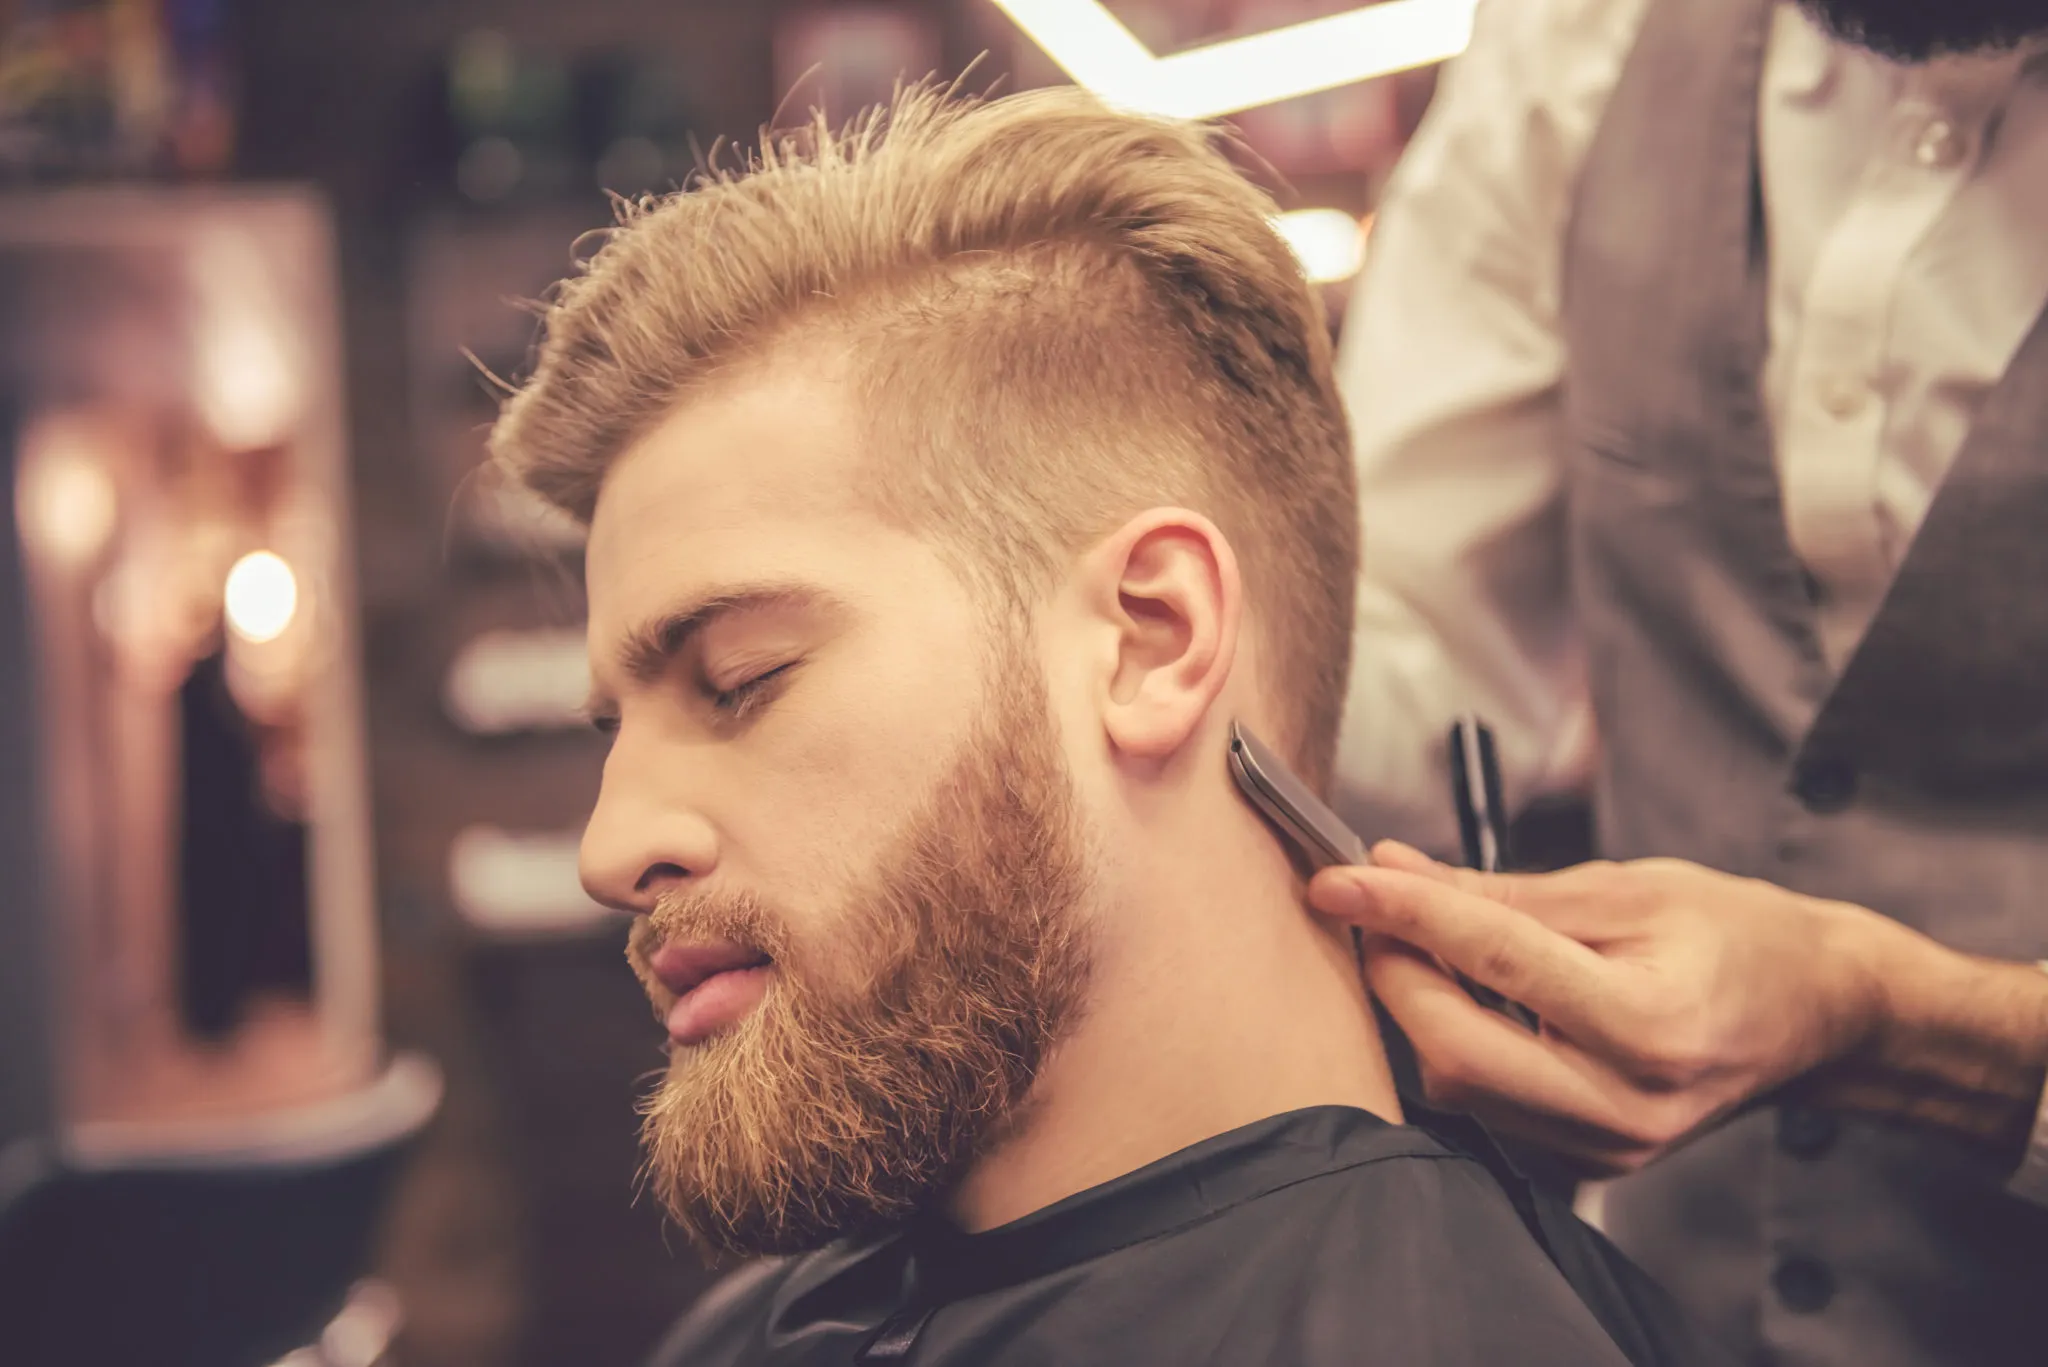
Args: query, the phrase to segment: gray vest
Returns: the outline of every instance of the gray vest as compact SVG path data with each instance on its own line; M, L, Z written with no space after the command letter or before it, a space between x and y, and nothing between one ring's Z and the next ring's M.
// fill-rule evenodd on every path
M1838 676L1821 657L1809 587L1787 536L1760 384L1767 316L1756 144L1758 86L1771 6L1763 0L1656 0L1584 168L1565 258L1572 565L1603 749L1596 807L1601 852L1615 858L1668 854L1872 907L1970 952L2022 960L2048 956L2048 316L2038 322L1984 406L1860 648ZM1757 1362L1858 1367L2048 1364L2048 1213L2004 1194L2002 1172L1956 1143L1896 1126L1784 1107L1752 1113L1614 1189L1608 1219L1618 1240Z

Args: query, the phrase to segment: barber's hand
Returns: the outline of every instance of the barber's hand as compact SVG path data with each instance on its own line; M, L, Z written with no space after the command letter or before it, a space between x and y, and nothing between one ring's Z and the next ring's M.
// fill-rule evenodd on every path
M1472 1113L1499 1133L1550 1150L1590 1177L1630 1172L1689 1134L1802 1073L1865 1048L1882 1028L1887 1008L1881 960L1890 938L1911 933L1861 908L1807 897L1675 860L1589 865L1545 875L1488 875L1441 865L1389 841L1373 850L1374 867L1327 869L1311 884L1310 901L1320 912L1366 930L1371 986L1414 1043L1432 1103ZM1476 1004L1445 969L1447 965L1529 1007L1543 1022L1539 1036Z

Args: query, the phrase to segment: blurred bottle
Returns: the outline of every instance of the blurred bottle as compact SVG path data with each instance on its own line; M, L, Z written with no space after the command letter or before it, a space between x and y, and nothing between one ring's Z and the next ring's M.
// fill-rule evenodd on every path
M230 170L236 146L235 79L224 0L166 0L165 28L174 78L163 154L170 169L183 176L214 176Z
M684 185L695 168L696 153L692 145L693 111L687 87L671 65L627 52L610 52L593 57L579 71L578 92L580 142L586 156L590 183L598 190L630 197L649 192L663 192Z
M477 30L459 40L449 54L446 75L446 103L451 140L448 173L458 195L474 204L493 206L557 196L575 185L574 90L566 63L553 55L521 50L499 31Z
M19 0L0 8L0 180L47 182L141 176L186 177L221 174L229 168L235 141L232 68L223 0Z

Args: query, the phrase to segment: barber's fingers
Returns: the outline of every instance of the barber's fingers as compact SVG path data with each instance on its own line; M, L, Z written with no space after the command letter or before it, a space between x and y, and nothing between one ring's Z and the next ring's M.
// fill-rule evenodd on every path
M1379 868L1344 868L1324 871L1310 886L1310 902L1321 913L1434 954L1454 969L1524 1005L1567 1035L1593 1045L1612 1043L1624 1048L1612 999L1623 986L1615 966L1594 951L1516 909L1418 874Z
M1382 941L1371 946L1366 963L1372 988L1414 1045L1432 1103L1474 1115L1496 1132L1567 1158L1587 1176L1613 1176L1636 1169L1693 1122L1668 1099L1644 1095L1598 1061L1553 1035L1535 1036L1476 1003L1438 967L1411 949Z
M1372 947L1366 964L1372 988L1407 1034L1427 1072L1434 1099L1461 1110L1486 1099L1503 1099L1550 1114L1574 1116L1591 1125L1619 1125L1624 1114L1610 1088L1574 1064L1557 1040L1534 1035L1474 1001L1453 979L1412 951L1382 942Z
M1588 941L1612 928L1615 889L1600 881L1617 867L1609 864L1581 865L1550 873L1491 873L1444 864L1401 842L1383 839L1370 850L1371 865L1419 875L1520 910L1557 930Z

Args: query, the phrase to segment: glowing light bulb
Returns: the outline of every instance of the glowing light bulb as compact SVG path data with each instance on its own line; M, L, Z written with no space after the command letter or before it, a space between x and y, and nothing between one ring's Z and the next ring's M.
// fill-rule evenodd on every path
M283 558L266 549L245 554L232 566L225 583L225 611L228 624L242 638L259 644L281 636L292 622L298 603L298 587L292 570Z

